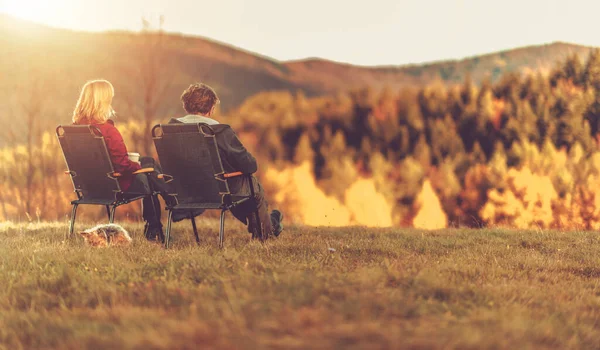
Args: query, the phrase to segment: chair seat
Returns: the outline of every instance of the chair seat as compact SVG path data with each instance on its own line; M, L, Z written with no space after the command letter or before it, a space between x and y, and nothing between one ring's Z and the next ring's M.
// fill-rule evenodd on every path
M123 199L128 202L134 201L145 197L150 195L151 194L133 193L123 193Z
M251 198L250 196L242 196L232 195L231 198L233 204L236 205L240 204L247 201L248 200L252 199Z
M75 204L102 205L113 205L118 204L120 205L129 203L143 198L148 195L144 194L124 193L123 198L119 200L111 199L89 198L89 197L71 201L71 204Z
M167 207L167 210L190 209L221 209L225 206L221 203L181 203L183 204L178 204L172 207ZM238 205L245 202L252 197L246 196L240 196L232 195L231 198L233 206Z
M223 205L220 203L186 203L184 204L178 204L172 207L167 207L168 210L173 209L171 210L188 209L221 209Z
M71 204L82 204L101 205L111 205L115 203L115 200L103 199L87 198L84 198L80 199L71 201Z

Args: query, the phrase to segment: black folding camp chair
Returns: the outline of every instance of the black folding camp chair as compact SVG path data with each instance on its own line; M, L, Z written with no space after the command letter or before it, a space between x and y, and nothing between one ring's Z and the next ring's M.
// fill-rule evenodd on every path
M173 185L172 195L176 198L174 205L166 205L169 212L165 236L165 243L167 248L169 247L173 210L216 209L221 209L219 240L219 246L223 248L224 238L224 218L225 212L241 204L254 199L255 195L251 174L242 174L241 172L225 173L218 150L215 133L209 125L201 123L199 124L161 124L153 127L152 133L158 156L163 172L160 176ZM250 184L251 193L247 196L236 196L231 194L227 183L227 179L236 176L248 176ZM199 242L194 216L190 215L195 238ZM256 211L254 217L257 229L261 227L258 211Z
M117 207L152 195L152 193L136 193L122 192L117 179L121 174L115 172L103 137L98 129L92 125L70 126L59 126L55 129L68 169L65 173L70 175L78 199L71 202L72 210L68 238L72 238L78 205L101 205L106 207L108 219L110 223L114 222L115 211ZM146 168L135 172L134 174L153 172L153 168Z

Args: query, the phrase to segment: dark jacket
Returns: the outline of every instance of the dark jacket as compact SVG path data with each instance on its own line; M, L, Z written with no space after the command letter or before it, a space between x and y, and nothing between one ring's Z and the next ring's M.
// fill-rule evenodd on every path
M252 174L256 172L258 168L256 160L252 154L246 149L230 126L225 124L209 125L215 132L217 144L225 173L237 172L239 171L245 174ZM227 179L231 193L238 193L242 187L243 178L237 177ZM174 118L169 121L170 124L175 123L183 123Z
M105 141L106 146L112 162L114 171L123 174L118 179L122 191L127 191L131 185L135 176L131 173L140 169L141 167L139 163L133 162L128 158L128 151L121 134L115 126L113 120L106 120L108 121L102 124L81 122L80 125L92 125L99 129Z

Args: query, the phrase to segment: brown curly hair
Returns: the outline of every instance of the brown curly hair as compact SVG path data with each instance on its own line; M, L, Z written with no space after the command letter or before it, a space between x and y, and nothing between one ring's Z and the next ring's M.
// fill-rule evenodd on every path
M208 114L212 110L213 106L217 105L220 101L215 92L210 86L202 83L196 83L191 85L185 90L181 96L181 100L183 104L183 107L187 113L194 114Z

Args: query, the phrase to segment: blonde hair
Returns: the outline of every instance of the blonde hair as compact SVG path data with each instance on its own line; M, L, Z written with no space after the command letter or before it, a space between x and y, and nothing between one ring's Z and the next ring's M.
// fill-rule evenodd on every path
M82 88L81 93L73 113L73 123L78 124L97 123L101 124L106 122L111 117L114 115L114 111L111 105L114 94L114 89L111 83L106 80L93 80L87 82Z

